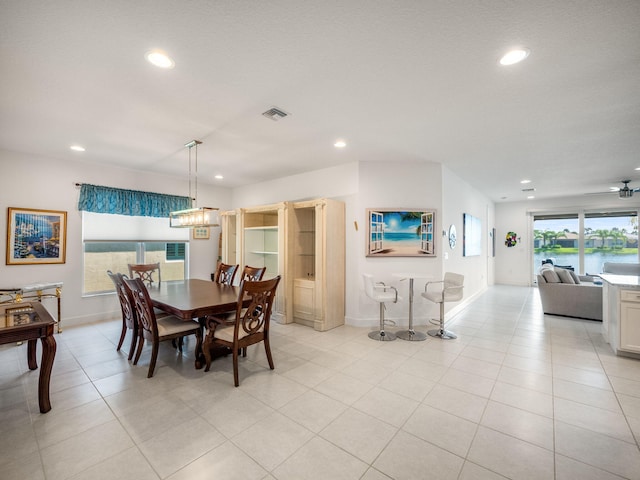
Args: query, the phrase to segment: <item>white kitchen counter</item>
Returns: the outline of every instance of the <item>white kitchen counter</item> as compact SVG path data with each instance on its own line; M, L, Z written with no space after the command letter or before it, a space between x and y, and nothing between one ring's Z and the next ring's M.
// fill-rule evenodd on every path
M633 357L640 358L640 276L626 275L600 274L599 276L603 279L603 326L602 332L616 354Z

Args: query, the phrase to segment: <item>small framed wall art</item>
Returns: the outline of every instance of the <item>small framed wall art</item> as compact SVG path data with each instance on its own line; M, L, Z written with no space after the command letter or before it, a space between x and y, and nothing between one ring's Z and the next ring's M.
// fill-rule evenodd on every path
M193 239L209 239L210 237L210 227L194 227L192 230L192 235Z

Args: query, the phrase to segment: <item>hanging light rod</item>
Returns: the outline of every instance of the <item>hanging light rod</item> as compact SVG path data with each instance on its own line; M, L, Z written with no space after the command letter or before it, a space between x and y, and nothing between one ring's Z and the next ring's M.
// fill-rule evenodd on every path
M177 228L193 228L202 227L219 226L219 221L218 208L204 207L197 207L197 185L198 163L198 146L203 142L195 139L185 144L189 151L189 198L193 200L194 208L183 210L170 212L170 227ZM191 149L195 146L195 195L191 197Z

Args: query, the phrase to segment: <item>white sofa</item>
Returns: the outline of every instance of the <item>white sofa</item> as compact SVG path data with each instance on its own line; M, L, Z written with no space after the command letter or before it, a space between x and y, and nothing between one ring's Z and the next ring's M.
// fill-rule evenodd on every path
M549 314L603 321L603 291L602 286L593 283L593 278L588 276L578 276L572 271L550 266L542 268L537 276L538 287L544 313Z

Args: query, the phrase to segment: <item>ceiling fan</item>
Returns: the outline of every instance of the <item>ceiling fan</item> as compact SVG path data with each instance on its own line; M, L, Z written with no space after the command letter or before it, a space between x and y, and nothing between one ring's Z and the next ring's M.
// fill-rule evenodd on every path
M593 194L604 194L617 193L619 196L619 198L631 198L634 192L640 191L640 187L630 188L628 184L632 181L627 179L620 182L625 186L617 188L613 188L608 192L604 192L590 193Z
M627 185L630 183L630 180L626 179L628 180L624 180L620 181L624 184L624 187L620 188L618 192L620 198L628 198L632 197L634 192L639 191L640 191L640 188L631 188Z

